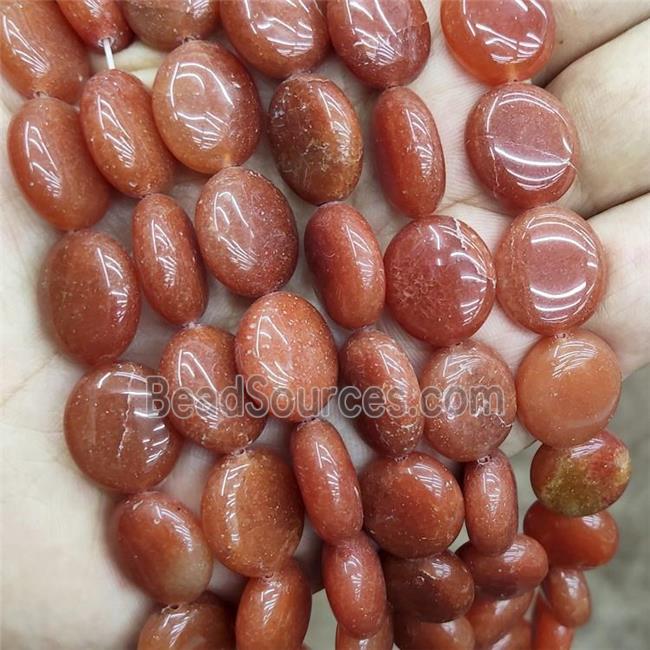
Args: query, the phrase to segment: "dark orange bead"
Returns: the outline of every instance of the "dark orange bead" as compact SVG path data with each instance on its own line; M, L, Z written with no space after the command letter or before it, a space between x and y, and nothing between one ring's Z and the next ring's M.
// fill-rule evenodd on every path
M393 626L392 617L389 612L386 612L381 626L378 632L366 639L359 639L353 636L340 625L337 625L336 631L335 650L392 650L393 646Z
M537 598L533 616L533 636L531 650L570 650L575 632L574 628L569 628L562 625L555 617L541 593Z
M586 577L582 571L552 567L542 585L545 596L555 618L564 626L574 628L581 626L587 623L591 615L591 599Z
M89 46L99 50L103 50L103 41L107 40L113 53L122 50L132 41L133 35L125 19L119 3L115 0L58 0L59 7L66 18L80 38Z
M475 650L475 636L468 620L462 617L455 620L439 624L424 622L411 615L396 615L394 624L395 642L401 650L427 650L435 648L437 650Z
M497 641L489 646L481 646L481 650L530 650L532 642L532 626L528 621L522 618L515 626Z
M534 590L504 601L483 593L478 594L471 608L466 616L473 628L478 648L494 643L512 629L527 611L533 599Z

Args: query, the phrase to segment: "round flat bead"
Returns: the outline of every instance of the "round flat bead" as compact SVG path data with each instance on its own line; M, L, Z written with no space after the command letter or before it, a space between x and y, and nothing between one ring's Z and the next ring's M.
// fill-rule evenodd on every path
M496 197L513 207L528 208L555 201L565 194L574 181L579 157L579 144L577 132L570 114L554 96L542 89L530 84L513 83L500 86L488 92L481 97L468 118L465 136L468 157L480 181Z
M447 346L469 337L476 332L486 319L494 303L496 274L489 250L477 233L463 222L446 216L438 216L431 218L423 218L408 224L391 241L384 255L387 285L387 304L398 323L410 334L435 346Z
M116 0L58 0L59 8L80 38L89 46L103 51L103 41L108 40L110 44L110 48L114 53L123 49L132 42L133 34L126 21L119 4Z
M420 0L329 0L327 7L327 16L330 34L334 48L339 56L356 77L368 85L378 88L407 84L418 76L427 61L430 49L431 35L426 12Z
M401 650L421 650L433 648L443 650L475 650L475 635L467 618L461 617L455 620L439 624L422 621L411 615L397 615L395 619L394 627L395 633L395 642Z
M258 94L252 79L247 71L237 58L219 44L199 41L188 41L167 55L158 71L153 85L153 108L156 124L164 141L174 156L189 168L205 174L213 174L228 166L240 165L251 156L257 145L260 136L262 115Z
M76 384L67 401L64 417L64 428L67 445L73 458L81 470L94 481L105 487L127 493L137 492L151 488L161 482L171 471L181 451L182 439L167 423L154 407L149 382L155 374L153 370L132 362L120 362L115 364L102 366L89 372Z
M617 359L611 348L601 339L587 330L577 330L550 338L543 338L531 348L519 366L516 377L516 383L519 419L531 434L549 446L563 448L583 443L604 429L616 409L621 389L621 373Z
M500 244L495 257L497 276L497 299L509 318L531 330L546 335L557 333L583 324L593 315L604 294L606 282L606 261L604 248L589 223L574 212L555 206L543 206L526 211L513 221Z
M386 612L381 626L378 632L366 639L359 639L353 636L340 625L336 626L335 650L393 650L393 626L392 617L389 612Z
M531 591L510 599L499 599L484 593L478 593L471 608L466 616L474 631L476 640L476 647L480 648L496 642L515 626L527 611L533 599L535 591Z
M533 616L533 642L531 646L531 650L546 650L551 647L554 650L570 650L572 646L575 630L564 626L558 621L550 608L543 595L539 594L536 600Z
M591 599L586 577L582 571L552 567L542 585L543 591L554 617L564 626L573 628L581 626L587 623L591 615Z

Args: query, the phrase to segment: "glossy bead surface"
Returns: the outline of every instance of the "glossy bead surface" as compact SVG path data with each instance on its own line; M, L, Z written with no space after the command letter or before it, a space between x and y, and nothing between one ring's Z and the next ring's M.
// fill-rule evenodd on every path
M34 210L51 225L61 230L74 230L88 227L100 220L108 208L110 197L110 188L97 169L86 146L76 109L58 99L43 97L27 101L12 118L7 131L7 144L8 158L14 177L24 196Z
M463 522L464 507L461 491L453 475L436 459L421 453L414 452L399 460L379 457L372 460L361 475L360 480L365 519L365 527L383 549L396 556L409 558L424 557L444 551L458 535Z
M363 144L360 124L355 110L347 97L339 87L327 78L301 74L288 79L277 87L269 105L268 132L272 153L279 171L289 186L304 200L317 205L346 198L356 186L361 172L363 157Z
M91 371L79 380L67 400L64 417L64 432L69 451L82 472L101 486L127 493L149 489L162 481L171 471L181 451L182 439L165 421L154 407L149 392L148 379L156 374L153 370L132 362L121 362L111 365L105 365Z
M533 616L533 639L531 650L548 650L550 647L554 650L570 650L572 646L575 630L564 626L556 619L541 593L537 598Z
M0 59L2 63L2 74L17 91L28 98L41 93L73 104L78 101L84 84L90 73L90 63L83 45L62 14L55 2L44 2L40 0L28 0L12 2L3 2L0 8Z
M420 0L329 0L327 14L330 36L336 52L355 76L368 85L378 88L407 84L421 72L429 55L431 36L427 15Z
M261 174L241 167L231 167L223 170L211 178L204 186L196 206L195 223L200 246L207 265L212 274L235 294L255 299L280 288L291 278L296 266L298 257L298 238L294 216L290 206L281 191Z
M401 650L422 650L426 649L447 650L475 650L475 637L472 627L466 618L462 617L442 624L428 623L408 615L395 616L395 642Z
M264 448L256 448L220 458L217 462L208 479L202 498L202 515L203 529L215 555L226 567L245 576L262 577L279 570L287 564L299 543L303 527L303 509L298 488L291 469L276 453Z
M481 650L530 650L532 642L532 628L530 623L526 620L522 618L511 630L494 643L487 646L481 646Z
M153 87L153 108L156 124L162 138L173 155L190 169L207 174L213 174L228 166L240 165L252 155L259 140L262 116L258 94L252 79L247 71L237 58L219 44L199 41L189 41L177 48L167 56L158 70Z
M584 443L605 428L617 406L621 390L621 371L615 354L606 342L587 330L578 330L539 340L528 352L517 370L516 383L519 419L531 434L549 446L562 448Z
M386 611L380 630L370 637L365 639L359 639L353 636L340 625L336 625L335 650L392 650L393 646L393 627L392 616Z
M531 591L513 598L504 600L495 598L487 594L478 593L474 602L466 617L471 624L475 634L476 644L478 648L495 642L515 626L519 619L527 612L535 592Z
M351 206L343 203L331 203L318 208L307 224L304 236L305 253L317 287L330 317L340 325L349 329L356 329L376 322L381 314L385 299L385 276L381 249L372 228L363 216Z
M355 470L343 440L337 430L329 423L320 419L313 419L302 423L295 428L291 437L291 453L293 468L307 513L312 524L318 535L326 542L333 545L356 536L363 526L363 514L359 484Z
M495 257L497 276L497 297L502 308L512 320L537 333L549 335L581 325L593 315L604 294L606 282L606 261L604 248L589 222L572 211L555 206L543 206L526 211L513 221L501 242Z
M524 81L536 75L550 59L555 39L555 21L550 0L442 0L440 17L442 28L448 47L458 62L471 74L483 82L494 85L512 81Z
M80 38L89 46L103 51L103 40L109 40L110 48L113 52L120 51L130 44L133 34L126 21L119 4L116 0L58 0L59 8Z
M420 380L425 417L424 432L431 446L444 456L460 462L477 460L489 454L501 444L508 434L516 416L516 397L514 379L507 365L493 349L477 341L468 340L449 347L436 350L424 367Z
M297 295L285 292L276 292L258 299L242 317L235 340L235 349L237 368L244 378L252 398L267 411L278 417L297 422L316 415L333 395L337 385L338 369L337 352L331 332L319 312L308 302Z
M450 345L473 335L487 318L494 302L496 276L490 252L476 232L460 220L444 216L420 219L408 224L391 241L384 255L387 285L387 304L398 322L408 333L437 347Z
M156 600L168 604L191 602L200 596L207 586L212 574L213 560L204 535L193 514L180 502L160 492L145 492L133 496L117 506L115 513L115 536L120 563L127 573L136 583Z
M554 617L564 626L574 628L586 624L591 614L591 601L589 589L585 575L582 571L552 567L542 585L543 591Z
M465 138L468 157L480 181L495 196L513 207L528 208L558 200L569 189L575 178L579 155L578 136L571 116L555 97L546 91L531 84L512 83L500 86L482 96L468 117Z
M116 359L126 350L134 336L139 322L141 301L135 268L127 253L117 241L107 235L87 230L66 234L53 246L49 253L42 271L40 288L40 302L44 315L61 347L74 358L92 365Z

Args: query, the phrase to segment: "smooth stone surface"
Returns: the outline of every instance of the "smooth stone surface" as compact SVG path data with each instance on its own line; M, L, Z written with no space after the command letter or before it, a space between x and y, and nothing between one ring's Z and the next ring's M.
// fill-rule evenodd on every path
M296 549L302 535L304 515L299 491L290 467L273 451L260 447L220 458L209 476L202 498L202 517L203 529L216 558L230 569L245 576L256 577L266 576L285 567Z
M586 577L582 571L552 567L542 585L543 591L554 617L564 626L575 628L587 623L591 615L591 599Z
M14 2L3 2L0 8L0 59L2 63L2 74L18 92L29 98L41 93L73 104L77 102L81 94L83 85L90 75L90 65L88 55L82 43L62 14L56 2L45 2L41 0L27 0Z
M550 0L442 0L440 14L441 26L449 49L459 63L471 74L482 82L494 85L512 81L522 81L532 78L543 68L550 58L555 40L555 21Z
M556 618L542 595L537 595L533 616L533 639L531 650L547 650L552 647L555 650L570 650L576 630L563 626Z
M287 200L277 187L261 174L241 167L229 167L216 174L204 186L196 205L195 222L199 244L208 268L214 276L234 293L250 298L256 298L279 289L286 284L291 277L297 264L299 243L294 215Z
M114 53L123 49L133 40L133 34L123 14L119 3L115 0L57 0L60 10L78 35L86 45L103 51L103 41L108 40L110 44L110 48Z
M471 626L467 619L463 617L442 624L428 623L408 615L396 616L394 625L395 642L400 650L422 650L426 649L447 650L475 650L475 636Z
M444 551L457 536L462 526L464 511L462 493L454 477L448 469L434 458L421 453L414 452L399 460L382 457L375 457L361 474L360 481L365 518L364 525L370 534L384 550L399 557L410 558L424 557Z
M473 335L487 318L494 302L496 275L490 252L476 232L460 220L444 216L436 216L431 218L423 218L408 224L390 242L384 257L387 285L387 304L396 320L408 333L437 347L451 345Z
M581 325L593 315L602 299L606 286L607 266L604 248L589 222L572 211L555 206L543 206L528 210L517 217L506 232L495 255L495 263L497 274L497 299L508 316L514 321L531 330L544 335L554 334Z
M313 75L299 74L285 81L277 87L271 100L268 112L268 133L272 153L279 171L286 182L301 198L316 205L346 198L356 186L361 172L363 157L363 146L361 128L355 109L343 91L329 79Z
M182 438L173 430L153 407L151 398L148 394L148 378L156 375L153 370L134 362L120 362L91 370L76 384L67 400L64 416L64 430L67 446L74 460L83 473L101 486L126 493L133 493L151 488L161 482L172 470L182 449Z
M372 228L363 216L352 206L342 203L329 203L319 208L309 219L304 235L304 243L307 260L314 277L316 287L331 318L343 327L354 330L379 320L385 301L385 275L381 249Z
M528 621L522 618L514 627L497 641L489 646L482 646L480 650L530 650L532 642L532 626Z
M562 448L584 443L605 428L617 406L621 390L621 371L615 354L606 342L587 330L576 330L553 337L541 339L529 350L517 370L516 383L519 419L531 434L549 446Z
M93 365L116 359L126 350L134 336L139 322L141 301L135 268L124 248L115 240L107 235L87 230L67 234L56 242L47 256L41 275L39 291L42 312L56 339L65 352L77 360Z
M94 164L83 137L77 110L59 99L44 97L25 102L10 122L7 133L7 144L8 158L13 175L25 198L33 209L52 226L61 230L75 230L91 226L102 218L108 208L110 197L110 188Z
M534 590L510 599L497 599L487 594L479 593L466 617L471 624L474 631L476 642L478 648L495 642L513 628L529 608L534 596Z
M579 146L578 135L571 116L561 103L549 92L530 84L512 83L503 85L489 91L480 98L468 117L465 138L468 157L479 180L494 196L514 208L528 208L555 201L565 194L575 179L579 158Z
M468 340L449 347L436 350L426 364L421 374L420 381L425 418L424 433L431 446L444 456L460 462L466 462L480 459L494 451L508 435L515 418L517 405L514 379L507 365L493 349L477 341Z
M337 625L335 641L335 650L392 650L393 646L393 627L392 616L387 612L384 617L382 624L378 632L366 639L359 639L349 634L341 625Z
M419 218L433 215L444 193L446 180L445 161L441 143L433 116L424 101L413 91L405 87L396 87L384 91L376 101L372 115L371 131L374 147L375 166L385 197L394 208L409 218Z
M246 409L251 405L236 388L236 369L234 351L234 337L224 330L205 325L197 325L181 330L172 337L164 349L159 366L160 374L166 379L172 403L169 418L178 431L196 443L222 454L231 453L246 447L259 437L265 425L265 417L256 417Z
M327 16L330 35L335 50L353 74L366 84L378 88L407 84L418 76L426 63L430 51L431 37L427 14L420 0L330 0L327 4Z
M257 146L261 129L262 113L258 94L251 76L238 59L222 46L216 43L200 41L189 41L178 47L167 56L158 70L153 87L153 108L156 124L162 138L173 155L190 169L207 174L214 174L225 167L242 164L251 156Z

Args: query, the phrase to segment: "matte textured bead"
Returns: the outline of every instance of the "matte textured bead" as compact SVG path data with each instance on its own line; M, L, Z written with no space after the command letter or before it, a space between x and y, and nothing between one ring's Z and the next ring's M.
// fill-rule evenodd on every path
M400 650L422 650L426 649L447 650L475 650L475 635L467 618L461 617L455 620L439 624L424 622L411 615L396 615L394 624L395 632L395 641Z
M466 616L473 628L476 640L476 646L480 648L495 642L513 628L527 611L534 597L534 590L513 598L504 600L480 592Z
M533 617L533 638L531 650L547 650L551 648L554 650L570 650L572 646L575 630L564 626L556 619L543 596L539 594L536 600Z
M89 46L99 50L103 50L103 41L108 40L111 51L116 52L122 50L132 41L133 35L125 19L119 3L115 0L58 0L59 7L66 18L80 38Z
M543 590L553 615L562 625L573 628L581 626L587 623L591 614L591 599L586 577L582 571L552 567L542 585Z

